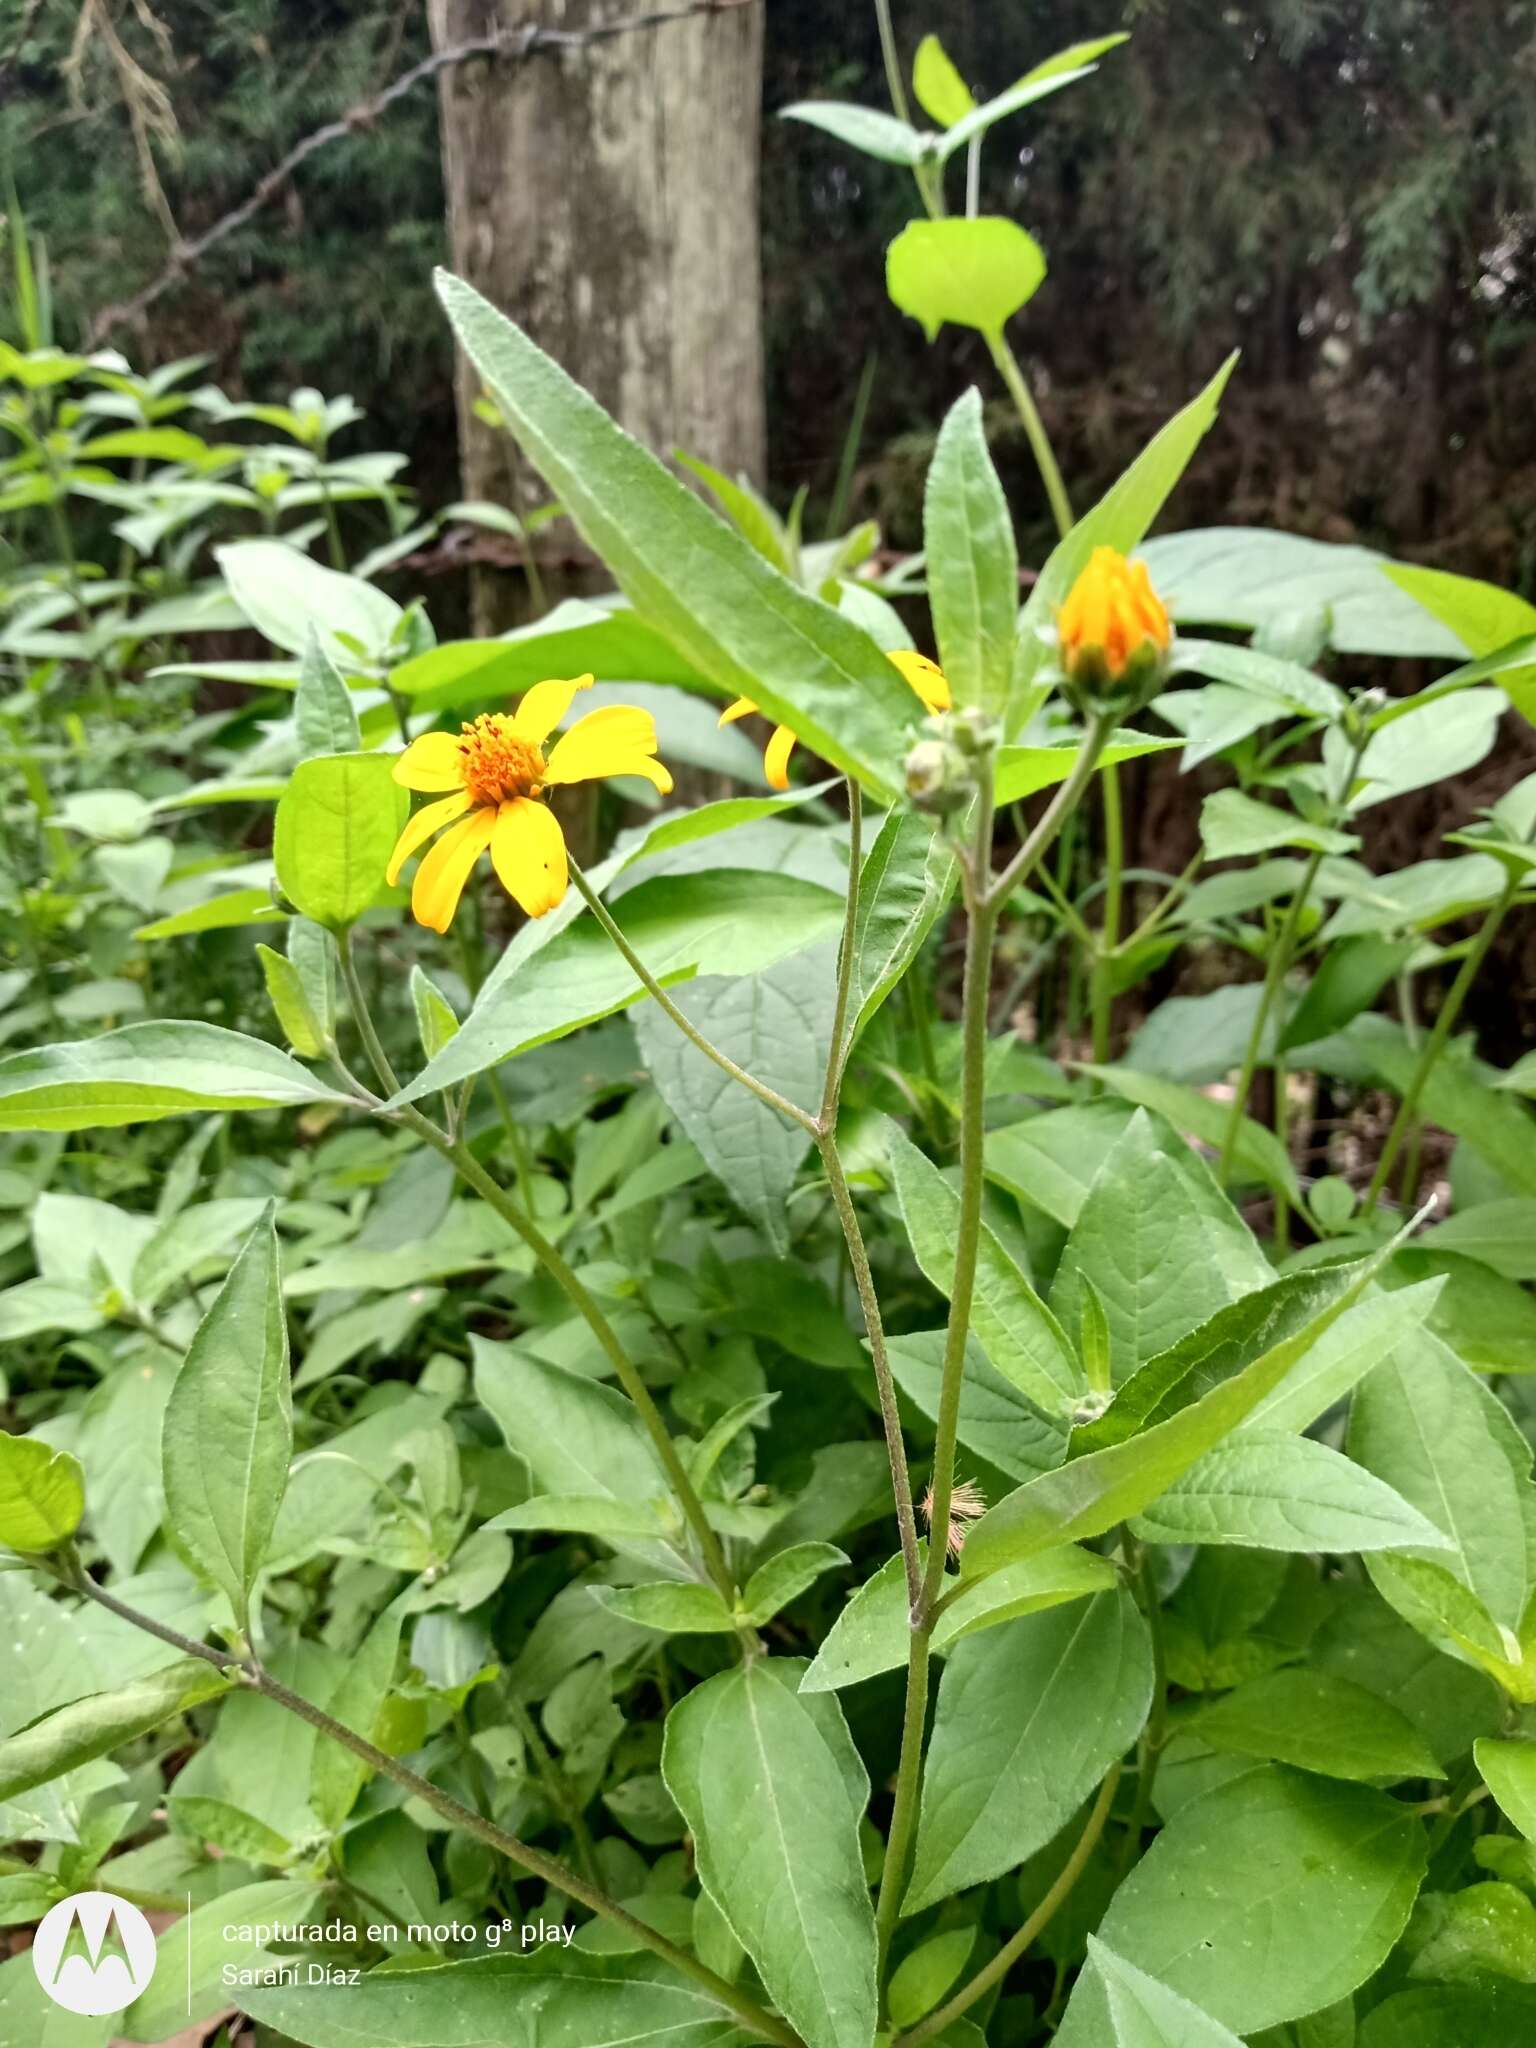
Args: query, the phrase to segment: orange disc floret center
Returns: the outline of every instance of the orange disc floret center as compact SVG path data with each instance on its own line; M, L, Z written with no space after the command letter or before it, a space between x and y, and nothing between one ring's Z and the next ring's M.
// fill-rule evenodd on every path
M463 725L458 743L463 785L474 806L496 805L506 800L537 794L546 774L546 763L539 747L516 733L509 718L492 712Z

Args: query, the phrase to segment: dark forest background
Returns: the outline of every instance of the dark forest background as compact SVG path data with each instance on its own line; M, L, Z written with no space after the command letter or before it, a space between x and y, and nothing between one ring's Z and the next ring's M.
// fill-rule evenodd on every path
M996 92L1053 49L1120 26L1134 32L1097 75L1001 128L988 149L982 206L1012 213L1043 241L1051 276L1013 330L1079 505L1089 502L1234 345L1244 353L1215 432L1176 499L1175 524L1255 523L1374 546L1533 591L1536 573L1536 0L895 0L904 53L934 28L975 86ZM47 236L60 339L73 342L164 267L174 236L193 238L241 200L296 140L381 88L429 51L423 0L5 0L0 6L0 134L28 224ZM142 365L207 350L228 390L269 398L305 382L354 393L369 417L348 444L404 448L428 508L458 495L450 348L428 278L446 252L436 94L429 83L312 158L279 197L111 340ZM852 500L900 548L918 544L921 483L936 421L964 383L994 384L980 341L951 329L932 348L884 297L883 247L915 208L905 175L773 114L792 100L821 95L886 104L873 9L862 0L767 0L762 222L771 494L781 506L806 485L812 530L830 498L860 374L879 358ZM1375 856L1394 865L1425 856L1448 821L1506 786L1532 735L1523 727L1475 777L1397 807ZM1172 770L1131 779L1136 857L1176 869L1193 840L1193 811ZM1038 481L1004 403L992 415L1026 561L1040 561L1050 537Z
M1536 569L1536 272L1536 8L1526 0L928 0L896 8L904 45L936 28L968 77L995 91L1049 50L1119 25L1134 33L1091 80L1006 125L988 152L984 205L1015 213L1045 244L1052 275L1017 328L1070 476L1107 480L1233 344L1245 355L1217 438L1179 504L1184 524L1221 518L1378 543L1527 588ZM27 219L48 237L61 335L72 340L164 266L173 228L190 239L238 202L296 139L381 87L428 49L421 0L66 0L0 5L0 129ZM310 161L285 193L114 340L142 364L209 349L228 385L266 396L300 382L352 390L370 414L369 435L410 453L425 497L454 490L449 347L427 278L445 248L435 95L428 85ZM885 301L881 251L912 210L906 179L799 125L768 121L763 164L764 280L770 383L770 486L783 501L803 482L825 500L865 356L880 357L859 482L897 544L911 543L926 436L961 383L991 376L963 335L929 346ZM765 108L822 95L885 102L872 9L859 0L768 0ZM1025 540L1045 541L1039 494L1021 458L1015 496Z

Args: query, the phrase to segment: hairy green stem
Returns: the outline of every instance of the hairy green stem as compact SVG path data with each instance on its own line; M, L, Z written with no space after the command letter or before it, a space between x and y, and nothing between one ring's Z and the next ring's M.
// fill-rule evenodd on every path
M848 1017L855 960L861 885L862 841L862 795L858 783L850 776L846 782L850 829L844 921L840 938L832 1027L818 1122L821 1131L835 1132L838 1100L849 1049L845 1041L848 1035Z
M1111 714L1101 713L1091 723L1068 776L1059 786L1031 833L987 891L987 902L1000 908L1015 889L1023 885L1053 843L1080 802L1116 724Z
M1385 1189L1400 1150L1417 1116L1421 1098L1458 1018L1467 995L1516 896L1521 876L1511 871L1500 894L1487 913L1425 1041L1407 1089L1400 1102L1361 1209L1361 1215L1371 1215Z
M1075 1888L1106 1826L1121 1773L1117 1764L1104 1779L1082 1832L1060 1874L1025 1923L981 1971L944 2004L913 2028L895 2039L891 2048L918 2048L942 2032L1003 1979L1043 1931Z
M966 952L962 1006L962 1078L959 1211L928 1507L929 1537L927 1565L910 1616L911 1629L903 1729L892 1815L877 1906L878 1957L882 1976L899 1912L918 1804L935 1603L942 1589L954 1478L960 1393L980 1239L984 1151L985 1074L992 957L999 910L989 891L994 804L992 762L988 760L976 805L970 852L963 869L967 914Z
M800 2048L798 2036L736 1988L633 1915L577 1873L495 1825L279 1681L254 1660L193 1639L122 1602L92 1581L75 1558L61 1575L71 1588L176 1649L224 1671L237 1671L244 1683L328 1737L463 1831L597 1915L619 1925L640 1944L692 1978L755 2033L782 2048Z
M902 1734L893 1808L876 1900L877 1982L883 1987L891 1943L898 1921L917 1816L929 1682L932 1620L914 1626L910 1638ZM944 1546L941 1541L929 1543L942 1559Z
M1104 829L1105 881L1102 921L1092 963L1090 997L1094 1061L1101 1066L1110 1060L1114 970L1121 923L1124 839L1122 810L1117 767L1112 764L1100 770Z
M1140 1850L1140 1837L1149 1817L1156 1778L1167 1739L1167 1681L1162 1609L1160 1596L1146 1550L1136 1550L1135 1560L1139 1603L1147 1623L1153 1662L1153 1690L1149 1715L1139 1743L1137 1784L1122 1860L1122 1871L1128 1868ZM1128 1530L1124 1538L1129 1549L1135 1543Z
M1321 850L1312 851L1279 929L1270 947L1265 978L1228 1113L1219 1156L1218 1176L1223 1188L1229 1183L1246 1109L1271 1012L1284 986L1285 978L1294 957L1302 917L1323 856ZM1277 1201L1284 1197L1277 1190Z
M1016 357L1000 329L985 336L991 355L1013 401L1039 470L1059 534L1064 538L1074 525L1074 517L1064 483L1043 422Z
M452 1164L462 1179L515 1231L588 1325L614 1369L621 1386L638 1411L674 1491L676 1499L699 1544L708 1574L728 1606L734 1606L735 1586L721 1544L694 1489L654 1399L599 1306L558 1250L509 1194L487 1172L464 1140L451 1138L411 1106L398 1112L402 1121ZM350 935L343 932L338 947L343 975L360 1037L383 1085L394 1095L399 1083L375 1028L350 943Z
M759 1080L718 1048L688 1019L636 953L574 859L570 863L571 876L584 901L653 1000L691 1043L726 1073L768 1105L815 1136L818 1129L817 1118Z
M900 1541L910 1605L915 1607L921 1595L922 1568L911 1486L894 1380L889 1360L880 1306L868 1259L867 1249L833 1132L827 1130L817 1141L846 1245L869 1343L884 1436L890 1465Z
M999 906L988 891L993 817L990 762L978 800L970 861L964 873L968 916L962 1007L962 1076L959 1161L959 1199L954 1260L932 1463L929 1554L920 1604L913 1617L914 1630L924 1628L942 1587L954 1476L960 1400L980 1242L984 1171L986 1068L992 960Z

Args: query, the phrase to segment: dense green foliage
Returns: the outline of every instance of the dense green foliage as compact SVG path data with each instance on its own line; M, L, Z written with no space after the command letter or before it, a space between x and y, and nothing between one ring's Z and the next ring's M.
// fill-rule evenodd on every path
M901 313L990 361L1040 473L1019 505L974 388L947 406L922 477L921 559L890 560L868 522L822 540L700 464L706 504L466 284L439 275L433 309L615 588L497 640L440 637L412 563L426 534L399 456L354 453L358 408L301 386L283 403L233 403L193 359L152 373L54 346L32 242L15 237L10 340L2 344L0 815L0 1643L0 1925L26 1931L87 1887L169 1915L155 1978L100 2019L64 2013L31 1949L0 1965L0 2041L97 2048L246 2014L264 2045L747 2048L1450 2048L1522 2037L1536 2011L1536 1407L1536 1055L1494 1065L1464 1026L1497 939L1536 903L1536 784L1503 743L1536 720L1536 606L1496 584L1246 524L1156 532L1243 376L1223 349L1099 495L1056 457L1018 343L1051 302L1032 218L945 207L1029 102L1089 103L1125 53L1104 41L978 108L932 43L911 76L925 126L818 94L793 126L906 197L884 280ZM1127 870L1121 776L1162 754L1200 842L1182 874ZM1404 865L1372 861L1367 820L1441 786L1450 828ZM720 707L743 696L799 747L784 787ZM1039 490L1060 527L1021 603L1020 544ZM1406 660L1426 679L1403 697L1358 686L1359 664ZM660 754L742 792L681 805ZM917 608L943 673L911 657ZM1206 992L1152 1000L1170 967Z

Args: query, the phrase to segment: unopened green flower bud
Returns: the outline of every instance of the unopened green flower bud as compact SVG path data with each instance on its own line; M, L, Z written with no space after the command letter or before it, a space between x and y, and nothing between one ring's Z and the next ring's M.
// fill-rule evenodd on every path
M975 789L974 771L971 763L951 741L937 737L921 739L910 750L905 763L905 779L908 794L915 807L932 815L943 816L963 807L970 799Z

